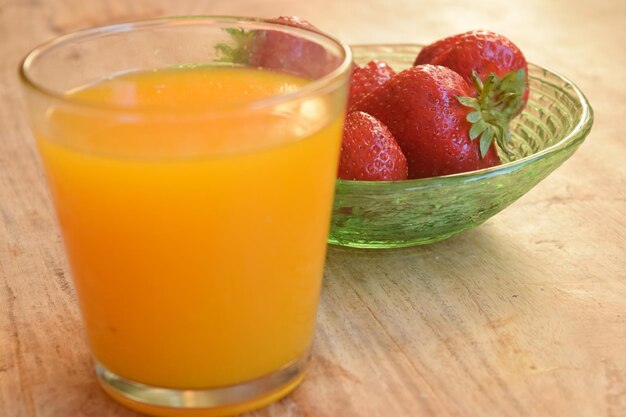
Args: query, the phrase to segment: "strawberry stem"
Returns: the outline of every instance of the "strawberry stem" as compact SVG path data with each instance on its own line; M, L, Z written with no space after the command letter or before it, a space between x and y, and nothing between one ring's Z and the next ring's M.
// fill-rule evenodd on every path
M456 96L457 100L463 105L475 109L466 116L466 120L472 124L469 134L471 141L480 137L480 154L484 158L494 138L499 147L510 157L515 153L511 143L511 134L509 128L509 122L516 114L522 104L522 96L526 87L525 83L526 75L524 68L511 72L501 79L492 72L483 82L479 77L477 73L473 70L472 79L478 93L476 98Z

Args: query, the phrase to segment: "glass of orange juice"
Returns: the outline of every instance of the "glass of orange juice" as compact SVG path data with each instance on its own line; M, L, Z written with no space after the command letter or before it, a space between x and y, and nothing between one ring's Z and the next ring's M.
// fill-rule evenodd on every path
M237 414L267 405L292 391L303 378L311 345L322 276L351 60L348 46L320 32L260 19L216 17L185 17L145 21L90 29L67 35L36 48L25 58L21 70L36 140L53 198L99 382L114 399L138 411L165 416L213 416Z

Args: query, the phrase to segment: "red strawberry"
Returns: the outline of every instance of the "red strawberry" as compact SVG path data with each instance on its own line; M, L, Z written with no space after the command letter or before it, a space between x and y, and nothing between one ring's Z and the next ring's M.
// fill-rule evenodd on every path
M320 30L311 23L305 19L301 18L297 16L280 16L274 19L270 19L271 22L273 22L291 26L298 27L315 31L319 31Z
M307 39L277 30L260 30L246 31L242 29L226 29L234 42L217 44L216 48L226 61L287 72L306 77L316 78L326 74L339 63L339 58L327 52L323 46ZM281 16L270 20L271 22L318 32L320 30L304 19L294 16Z
M441 39L422 48L415 61L413 65L418 65L428 63L435 57L441 53L441 51L446 50L455 42L455 38L452 36L445 38Z
M490 84L488 98L485 105L511 119L522 110L528 100L528 69L526 60L520 49L507 38L497 33L481 30L475 30L445 38L423 48L416 59L414 65L426 64L441 65L449 68L460 74L470 86L472 96L480 96L483 85Z
M338 174L340 179L355 180L388 181L407 179L407 164L406 159L389 130L379 121L373 117L363 112L351 112L345 120Z
M485 120L479 111L473 111L469 106L475 105L479 100L464 98L470 95L470 89L466 82L460 75L445 67L429 65L421 65L412 67L399 73L382 86L363 98L357 105L357 109L370 114L386 125L394 136L407 159L409 178L420 178L451 174L490 167L500 163L492 138L501 132L500 127Z
M372 60L362 67L357 66L353 69L348 104L348 112L361 99L367 94L373 91L392 77L396 72L385 62L377 60Z
M322 46L308 40L282 32L281 31L257 31L249 65L292 72L296 74L314 76L320 61L324 61L327 54ZM296 16L281 16L271 21L285 25L315 31L320 31L309 22Z

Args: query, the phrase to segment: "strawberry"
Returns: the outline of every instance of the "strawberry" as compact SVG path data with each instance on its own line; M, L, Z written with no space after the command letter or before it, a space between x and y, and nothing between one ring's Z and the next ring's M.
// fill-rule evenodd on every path
M526 60L520 49L507 38L502 35L493 32L482 30L475 30L442 39L423 48L416 58L414 65L428 64L445 66L460 74L467 82L471 89L471 96L480 96L483 86L490 84L488 97L483 104L483 108L488 107L490 111L497 111L509 120L521 112L527 101L529 92L528 85L528 68Z
M348 112L361 99L367 94L373 91L392 77L396 72L385 62L377 60L372 60L362 67L355 66L352 73L348 103Z
M500 163L492 138L504 135L496 121L486 121L479 110L472 110L473 105L480 105L478 99L470 99L471 90L466 81L457 73L445 67L430 65L418 65L402 71L357 103L356 109L367 113L378 119L389 128L407 159L409 178L421 178L465 172L497 165Z
M314 31L318 31L320 30L311 23L305 19L301 18L297 16L280 16L274 19L269 19L269 21L295 27L298 27Z
M231 42L221 43L215 46L217 50L221 55L221 60L229 62L287 72L311 78L316 78L326 74L339 63L339 58L328 53L323 46L299 36L292 35L278 30L260 30L246 31L242 29L231 28L225 30L231 35ZM304 19L294 16L282 16L268 21L271 22L318 32L320 30Z
M278 31L257 31L254 45L249 64L253 66L281 70L303 75L314 76L320 72L320 64L324 66L327 53L322 46L308 40ZM281 16L271 20L272 22L314 31L320 30L304 19L294 16Z
M375 118L363 112L351 112L347 117L344 126L338 174L340 179L355 180L387 181L407 179L407 164L406 159L388 128Z

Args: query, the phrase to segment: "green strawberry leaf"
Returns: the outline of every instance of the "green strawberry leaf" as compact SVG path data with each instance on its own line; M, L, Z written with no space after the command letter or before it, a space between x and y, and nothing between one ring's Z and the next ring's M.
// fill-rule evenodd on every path
M522 97L526 88L526 72L524 68L511 72L501 79L496 78L496 83L493 90L489 96L488 104L491 100L493 108L502 113L504 117L510 120L516 115L523 102Z
M496 74L492 73L483 81L479 77L476 71L473 71L473 82L477 90L477 97L456 97L461 104L474 110L466 115L466 120L472 124L469 134L470 139L474 140L480 137L480 153L484 157L494 139L500 148L508 155L513 155L514 149L511 145L511 135L509 127L509 123L517 113L522 104L522 97L526 88L526 72L523 68L509 73L501 79Z
M467 121L471 123L475 123L482 119L482 113L479 111L475 111L470 113L469 113L466 118Z
M483 87L482 90L478 90L480 93L480 101L483 102L489 95L492 89L497 85L499 81L497 76L493 73L490 73L490 74L487 78L484 83L482 83ZM477 76L475 72L475 76Z
M214 47L218 56L217 61L245 65L249 63L251 51L252 42L257 35L257 31L253 30L247 31L242 28L225 28L224 31L229 34L231 39L227 42L218 43Z
M480 148L481 156L484 158L488 151L494 136L494 131L492 127L490 127L484 131L481 136L480 141Z
M482 110L481 109L480 103L478 99L470 97L455 96L458 101L463 105L467 107L470 107L478 111Z
M218 53L218 55L225 56L229 56L233 54L234 52L234 48L226 44L222 43L218 44L214 47Z
M473 69L472 72L472 79L477 91L479 92L483 91L483 84L477 72Z
M482 120L480 120L472 125L471 130L470 128L469 136L471 140L474 140L480 136L482 132L486 130L489 126L489 125Z

